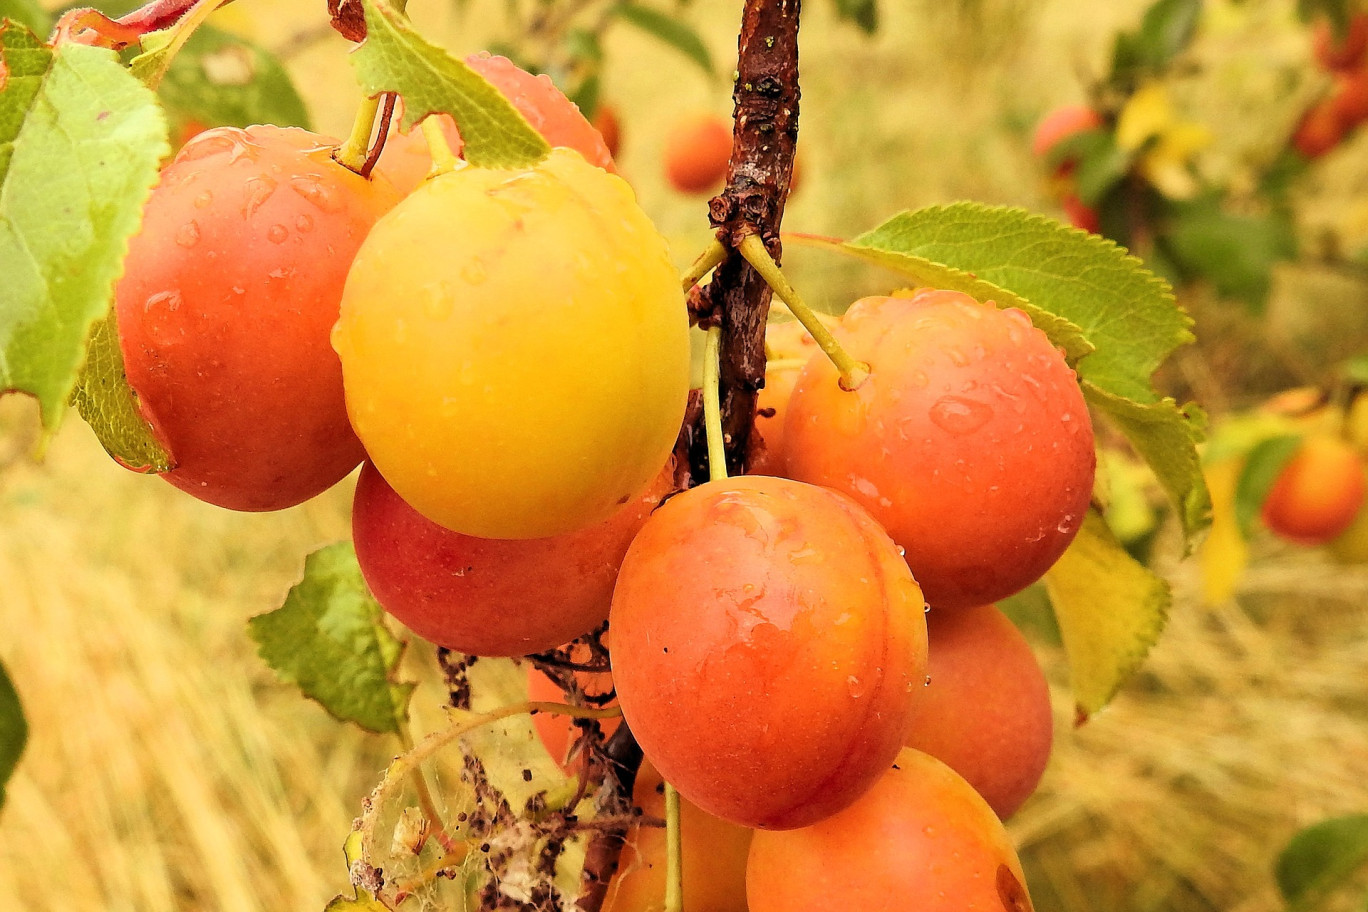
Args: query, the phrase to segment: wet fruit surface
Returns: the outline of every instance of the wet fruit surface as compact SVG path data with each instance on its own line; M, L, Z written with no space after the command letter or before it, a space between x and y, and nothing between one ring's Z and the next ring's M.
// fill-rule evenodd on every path
M924 682L925 628L922 597L890 539L859 506L836 493L778 477L747 476L704 484L668 500L642 528L624 560L610 614L614 678L625 717L649 759L684 797L712 814L751 827L794 827L817 820L850 803L878 776L905 741L914 702Z
M473 655L517 656L551 649L591 630L606 620L617 569L634 535L670 486L673 472L662 472L648 491L601 523L553 538L512 540L474 538L448 530L426 519L398 496L371 463L365 463L358 481L353 508L353 536L361 569L372 592L387 611L428 641Z
M331 486L355 467L364 454L346 419L339 361L328 343L350 260L376 219L398 200L387 181L368 181L330 160L332 140L299 129L261 126L211 129L194 137L167 167L147 206L141 233L131 241L125 274L116 287L116 304L125 368L142 410L171 451L178 467L162 477L200 499L238 510L272 510L296 504Z
M370 457L401 497L435 522L470 536L537 539L598 523L644 491L668 459L682 420L689 382L689 338L683 294L663 240L638 206L624 181L586 163L577 152L559 148L533 169L507 171L464 166L426 182L377 225L353 265L333 339L343 363L349 415Z
M834 907L865 912L1028 912L1032 908L1019 860L1003 825L969 784L934 757L906 748L874 786L851 807L810 827L782 832L760 832L753 838L747 871L749 912L826 912Z
M855 391L842 390L837 372L825 357L811 358L791 395L785 433L786 468L792 477L843 491L867 508L906 552L906 559L932 607L951 608L985 604L1024 588L1051 566L1078 531L1091 496L1096 458L1089 414L1072 370L1045 336L1018 310L1000 310L953 291L924 291L911 298L867 298L854 303L834 332L851 355L870 364L871 376Z

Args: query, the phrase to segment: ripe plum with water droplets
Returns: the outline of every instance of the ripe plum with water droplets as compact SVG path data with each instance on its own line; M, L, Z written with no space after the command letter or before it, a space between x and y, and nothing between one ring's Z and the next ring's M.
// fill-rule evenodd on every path
M363 179L330 158L335 141L297 128L255 127L210 129L194 137L164 170L145 210L141 233L133 239L115 295L121 346L128 378L142 412L177 463L165 480L205 501L237 510L274 510L297 504L335 484L358 464L364 455L344 409L340 362L328 343L349 265L371 225L399 199L388 181Z
M924 290L911 297L870 297L854 303L834 332L849 354L870 364L871 374L857 390L845 391L831 362L820 354L809 359L791 396L785 428L786 469L791 477L843 491L867 508L906 552L907 561L932 607L951 608L986 604L1020 590L1041 576L1063 552L1079 528L1091 497L1096 460L1090 417L1073 371L1045 336L1018 310L1001 310L954 291Z

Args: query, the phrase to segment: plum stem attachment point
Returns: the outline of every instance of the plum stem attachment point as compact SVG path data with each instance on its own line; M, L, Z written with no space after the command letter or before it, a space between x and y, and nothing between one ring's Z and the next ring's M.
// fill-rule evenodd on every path
M722 426L719 388L720 384L720 349L722 330L718 324L707 329L703 369L703 398L704 418L710 481L727 479L726 457Z
M460 161L448 142L439 120L434 116L429 116L422 121L421 126L433 164L427 178L454 170Z
M371 138L380 109L381 95L363 99L359 106L348 138L335 152L333 157L339 164L360 175L368 159L371 145Z
M664 905L664 912L683 912L683 871L680 797L678 791L667 781L664 790L666 818L666 885Z
M867 363L854 359L839 343L823 323L818 314L809 307L787 280L757 234L747 234L736 248L742 256L761 276L775 294L813 337L823 352L832 362L840 373L840 384L843 390L852 391L860 387L871 373Z
M714 238L684 274L682 278L682 287L685 293L689 292L699 281L723 261L728 256L728 250L722 242Z

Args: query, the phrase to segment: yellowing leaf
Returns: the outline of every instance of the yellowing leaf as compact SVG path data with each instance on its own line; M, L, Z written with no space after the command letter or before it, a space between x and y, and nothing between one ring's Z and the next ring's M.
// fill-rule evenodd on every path
M1198 550L1198 556L1202 577L1202 596L1206 605L1219 603L1231 598L1248 563L1248 546L1241 532L1235 509L1236 493L1243 467L1243 458L1227 458L1204 468L1212 505L1212 521L1207 537Z
M1099 514L1090 509L1074 542L1043 579L1056 615L1070 667L1071 686L1081 719L1103 707L1143 660L1166 624L1171 595L1168 585L1124 550Z
M1165 132L1174 121L1174 113L1166 87L1160 83L1150 83L1137 90L1126 103L1118 117L1115 138L1117 146L1126 151L1136 151L1151 139Z

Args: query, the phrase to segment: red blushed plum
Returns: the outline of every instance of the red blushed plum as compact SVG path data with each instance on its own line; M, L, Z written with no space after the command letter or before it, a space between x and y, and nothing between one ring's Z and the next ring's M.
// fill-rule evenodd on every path
M925 626L922 595L891 539L860 506L835 492L781 478L753 475L706 483L669 499L642 528L623 562L610 613L613 675L624 716L650 761L684 797L711 814L747 827L783 828L807 825L849 804L879 776L904 743L925 670Z
M765 386L759 391L755 429L760 434L760 445L752 438L753 448L747 464L747 473L765 475L786 475L783 432L789 400L802 365L817 349L816 342L797 321L770 324L766 331L766 346L769 363L766 368Z
M133 239L115 295L121 345L128 379L143 412L177 465L163 478L209 503L237 510L274 510L300 503L336 483L360 462L364 453L346 418L340 362L329 341L351 260L374 223L399 197L386 180L366 180L330 159L334 140L294 128L256 127L210 129L195 136L166 167L146 207L141 233Z
M1368 14L1361 13L1352 16L1345 34L1338 36L1328 18L1319 20L1313 29L1313 54L1318 63L1328 71L1348 72L1363 64L1368 48Z
M1000 819L1006 820L1035 791L1048 761L1053 741L1053 723L1048 684L1024 635L993 605L948 612L931 611L928 617L929 650L928 683L919 702L908 745L936 757L960 774L982 795Z
M584 117L579 108L562 93L546 75L534 75L520 68L504 57L486 53L468 55L464 61L498 89L551 145L572 148L580 152L589 163L615 173L612 155L603 135ZM396 131L389 137L379 165L403 195L407 195L426 178L432 163L427 144L421 130L416 127L408 132ZM461 155L463 141L451 116L435 114L454 153Z
M665 178L676 191L687 194L701 194L717 189L724 180L732 149L732 131L728 123L710 114L694 114L679 121L667 136L664 157Z
M1105 125L1102 116L1090 107L1079 105L1059 107L1050 112L1039 122L1032 139L1032 153L1039 158L1046 158L1058 144L1079 133L1099 129ZM1065 172L1072 170L1076 162L1060 162L1059 169Z
M1091 497L1096 458L1089 414L1074 373L1062 356L1020 310L998 310L957 292L930 290L909 297L865 298L853 305L833 332L851 355L869 364L872 374L853 392L841 388L838 373L825 356L814 356L802 372L790 400L784 439L789 476L844 492L866 507L905 551L907 561L933 609L989 604L1034 582L1058 559L1078 531Z
M746 912L746 864L753 831L713 816L680 797L680 808L685 908L690 912ZM628 831L617 874L609 886L602 912L660 912L665 894L667 860L665 828L641 824ZM647 818L665 819L664 783L648 761L640 769L633 791L633 802Z
M906 748L872 788L852 806L810 827L782 832L757 832L752 842L747 869L748 912L829 912L834 908L864 912L1030 912L1032 908L1018 856L1001 822L974 789L951 769L927 754Z
M672 484L674 471L668 466L644 494L599 524L550 538L507 540L478 538L454 532L429 521L401 499L371 463L365 464L358 481L353 508L353 534L359 563L369 587L384 609L424 639L471 655L518 656L554 648L594 629L605 621L618 568L634 535Z

